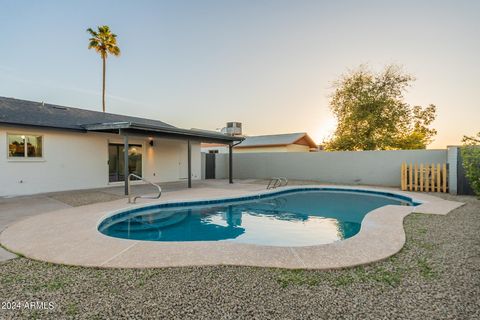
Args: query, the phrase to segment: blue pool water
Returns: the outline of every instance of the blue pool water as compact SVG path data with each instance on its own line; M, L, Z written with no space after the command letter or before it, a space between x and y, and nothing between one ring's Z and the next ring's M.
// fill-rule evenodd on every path
M329 243L351 237L359 232L363 218L368 212L386 205L415 205L410 198L382 192L364 191L347 191L340 189L298 189L282 191L275 194L249 197L233 200L199 201L192 203L162 204L129 210L112 216L104 220L99 226L99 231L108 236L128 239L158 241L230 241L234 242L278 246L305 246Z

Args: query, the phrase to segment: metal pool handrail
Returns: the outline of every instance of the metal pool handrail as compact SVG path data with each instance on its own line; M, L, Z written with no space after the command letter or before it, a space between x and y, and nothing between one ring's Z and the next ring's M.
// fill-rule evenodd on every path
M136 203L137 198L152 199L159 199L161 196L162 190L160 186L144 178L133 173L130 173L127 178L128 196L128 203ZM145 182L151 185L156 187L158 190L158 195L154 196L141 195L133 197L133 202L132 200L132 196L130 191L131 187L131 178L132 176Z
M275 189L275 188L288 185L288 179L285 177L274 177L272 178L271 178L266 188L267 189Z

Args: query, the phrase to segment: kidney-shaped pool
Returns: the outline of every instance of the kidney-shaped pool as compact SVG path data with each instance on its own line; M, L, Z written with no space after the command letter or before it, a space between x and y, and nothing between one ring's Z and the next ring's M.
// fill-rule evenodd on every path
M172 242L195 241L229 241L233 242L275 246L308 246L328 243L349 238L358 233L363 219L368 212L386 205L417 205L411 198L393 193L365 190L354 190L330 188L298 188L252 196L230 199L157 204L128 210L117 213L103 220L97 229L105 235L127 239Z

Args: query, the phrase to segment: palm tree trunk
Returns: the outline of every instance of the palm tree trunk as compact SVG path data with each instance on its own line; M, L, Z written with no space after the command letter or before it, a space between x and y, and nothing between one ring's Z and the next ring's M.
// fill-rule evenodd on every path
M105 93L106 69L106 58L104 57L102 57L103 65L103 82L102 99L103 111L104 113L106 109L105 106Z

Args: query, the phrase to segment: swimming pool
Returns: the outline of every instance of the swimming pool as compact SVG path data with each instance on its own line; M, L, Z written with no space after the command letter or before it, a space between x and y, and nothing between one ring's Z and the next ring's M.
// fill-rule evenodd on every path
M363 219L368 212L386 205L418 205L411 198L392 193L378 191L329 188L296 188L276 192L231 199L211 200L157 204L123 211L106 218L99 224L98 229L103 234L114 237L127 239L172 242L199 241L223 241L274 246L308 246L329 243L349 238L358 233Z

